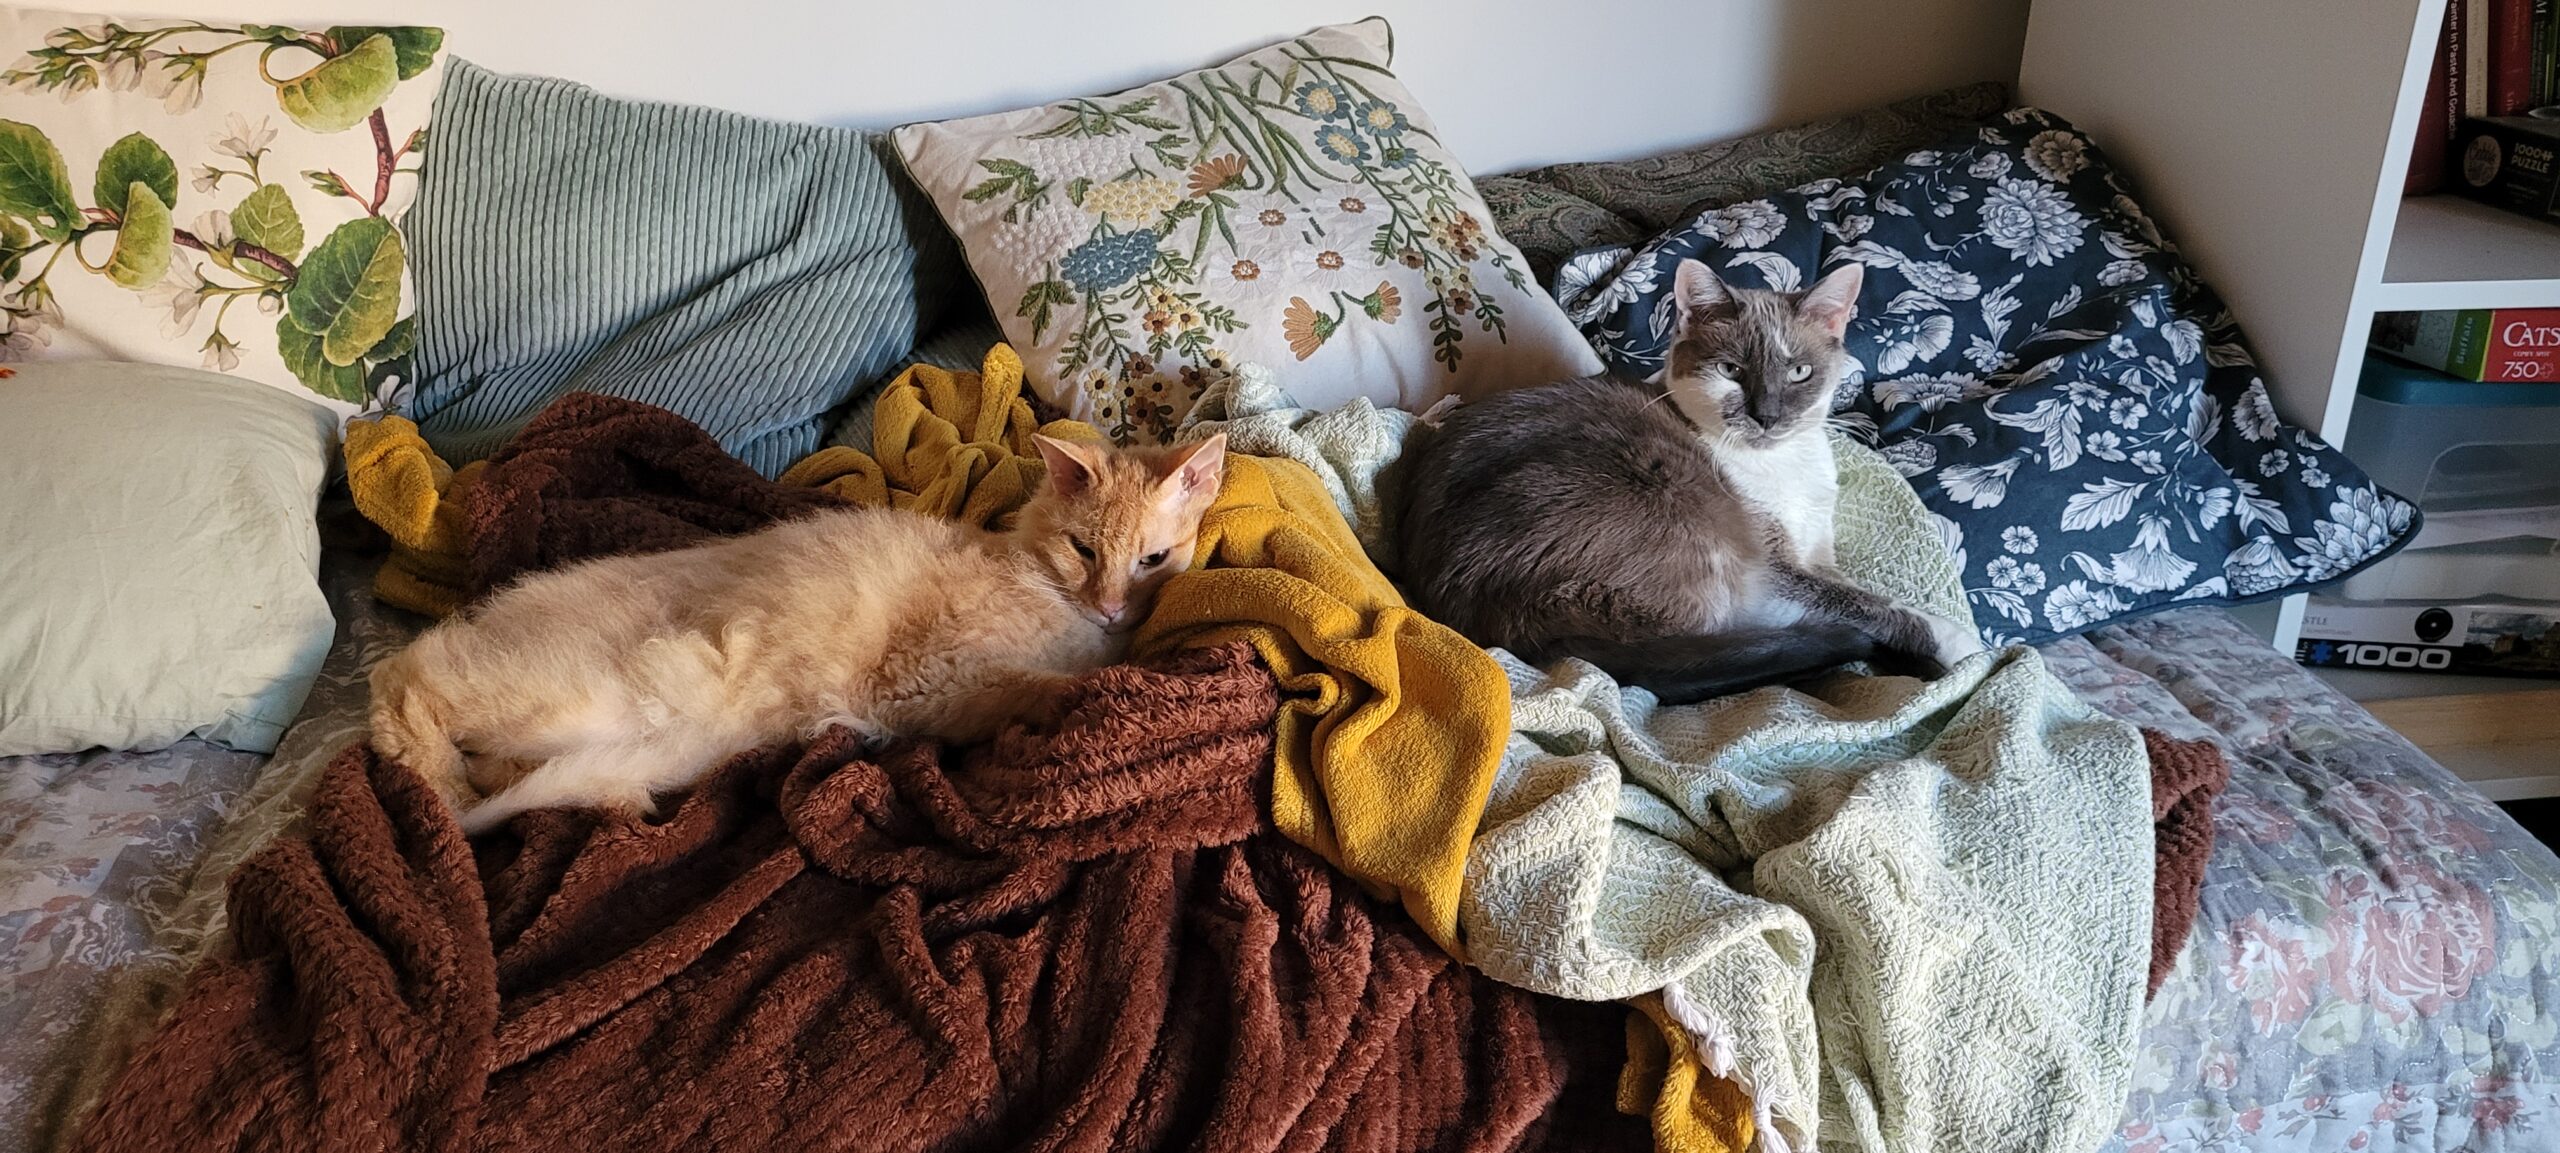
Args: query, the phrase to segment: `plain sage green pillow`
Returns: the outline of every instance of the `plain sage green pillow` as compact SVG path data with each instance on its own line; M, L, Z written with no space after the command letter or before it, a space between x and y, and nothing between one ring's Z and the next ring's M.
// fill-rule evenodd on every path
M270 751L303 702L331 642L335 624L316 580L319 551L315 513L338 427L333 413L270 386L186 368L123 363L51 362L19 365L0 385L0 756L90 749L156 749L193 736L256 752Z

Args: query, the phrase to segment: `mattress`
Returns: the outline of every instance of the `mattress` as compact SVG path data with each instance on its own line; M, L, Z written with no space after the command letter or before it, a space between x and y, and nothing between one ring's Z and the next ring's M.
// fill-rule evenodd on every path
M2217 609L2158 614L2046 647L2050 666L2092 704L2133 722L2220 743L2232 762L2195 934L2149 1010L2134 1090L2109 1153L2179 1150L2491 1152L2551 1148L2560 1111L2560 860L2439 765ZM186 969L219 937L221 880L230 866L293 820L302 784L363 730L366 666L410 637L419 619L374 604L365 578L376 558L331 553L322 574L341 629L310 704L272 761L191 742L162 752L0 759L0 1150L46 1148L167 1002Z

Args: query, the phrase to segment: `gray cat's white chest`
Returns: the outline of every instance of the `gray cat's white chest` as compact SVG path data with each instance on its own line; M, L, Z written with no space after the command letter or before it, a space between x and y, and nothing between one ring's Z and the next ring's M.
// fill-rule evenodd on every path
M1836 464L1828 435L1818 430L1757 450L1728 441L1717 446L1714 456L1719 470L1746 504L1777 523L1785 532L1798 562L1826 566L1833 562L1835 515L1838 497Z

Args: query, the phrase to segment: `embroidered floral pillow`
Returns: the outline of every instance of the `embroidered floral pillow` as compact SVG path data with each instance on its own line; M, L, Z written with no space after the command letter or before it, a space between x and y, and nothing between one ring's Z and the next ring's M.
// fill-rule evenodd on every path
M1851 260L1867 268L1847 342L1852 361L1833 418L1874 442L1953 532L1975 620L1991 643L2043 641L2182 603L2244 603L2337 582L2399 548L2416 528L2416 511L2315 436L2280 419L2233 315L2183 261L2089 139L2056 116L2020 108L1863 174L1706 211L1641 246L1595 249L1572 257L1557 273L1558 296L1620 371L1643 376L1659 371L1672 324L1672 275L1683 258L1705 260L1738 285L1796 290Z
M347 416L383 408L403 381L412 334L407 254L396 223L413 198L431 103L440 80L442 34L437 28L338 26L317 29L164 19L135 20L0 8L0 83L0 341L0 357L109 359L194 365L272 383Z
M951 226L1034 383L1050 401L1122 439L1162 439L1188 410L1204 382L1240 362L1271 364L1287 392L1318 409L1359 397L1416 410L1450 393L1473 396L1599 370L1598 358L1534 281L1518 251L1490 230L1484 201L1388 66L1392 39L1383 19L1323 29L1222 65L1116 95L897 130L903 160Z

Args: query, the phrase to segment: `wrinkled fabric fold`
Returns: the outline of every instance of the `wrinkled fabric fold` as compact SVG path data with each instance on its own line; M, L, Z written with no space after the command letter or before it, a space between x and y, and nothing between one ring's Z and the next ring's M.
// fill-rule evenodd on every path
M81 1136L81 1148L534 1150L759 1148L974 1149L1629 1148L1643 1136L1614 1106L1622 1010L1542 999L1475 974L1270 827L1259 811L1279 693L1247 645L1223 645L1097 672L1071 692L1063 721L962 750L908 742L868 755L844 729L736 759L653 824L566 810L540 811L473 845L408 771L354 748L322 774L308 835L279 842L246 864L231 884L235 948L202 968Z

